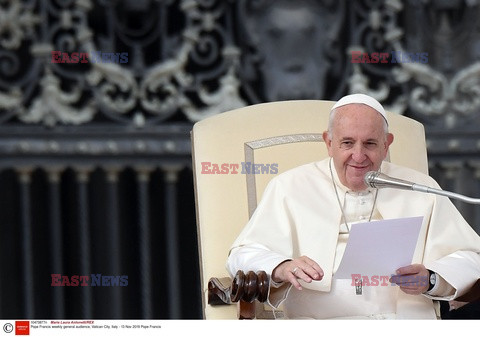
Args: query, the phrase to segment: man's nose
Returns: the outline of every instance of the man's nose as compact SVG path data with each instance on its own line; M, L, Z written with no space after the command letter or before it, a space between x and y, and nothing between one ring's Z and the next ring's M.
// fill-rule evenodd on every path
M366 158L365 150L363 146L360 145L356 145L353 149L352 158L354 161L358 163L362 163Z

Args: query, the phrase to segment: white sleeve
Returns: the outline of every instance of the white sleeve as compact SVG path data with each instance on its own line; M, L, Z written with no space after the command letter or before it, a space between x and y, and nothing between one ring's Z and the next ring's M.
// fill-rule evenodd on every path
M425 295L429 298L434 299L441 299L450 298L455 294L456 290L437 273L435 273L436 275L436 282L433 288L425 293L423 294Z
M265 246L258 244L250 244L248 245L236 247L232 249L228 257L226 268L233 278L238 270L259 272L257 271L265 271L270 276L275 267L284 261L290 259L290 258L269 250Z
M444 297L430 296L426 296L433 299L446 300L451 300L460 296L467 292L480 277L480 257L478 253L467 251L458 251L442 258L426 264L426 268L435 272L439 275L455 290L453 295Z

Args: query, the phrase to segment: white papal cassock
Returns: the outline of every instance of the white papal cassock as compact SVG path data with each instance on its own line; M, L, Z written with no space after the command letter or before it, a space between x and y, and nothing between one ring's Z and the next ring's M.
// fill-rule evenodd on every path
M357 296L351 280L336 280L332 278L343 256L348 234L343 234L345 227L340 206L335 192L328 159L301 166L288 171L272 179L265 190L262 199L252 217L232 246L227 263L227 268L233 277L237 270L266 271L269 275L278 264L285 260L305 255L316 261L324 271L323 280L309 283L301 282L303 290L299 291L289 284L271 285L268 303L276 309L282 302L287 318L383 318L412 319L416 318L433 319L437 317L433 300L451 300L467 292L480 276L480 238L464 219L448 198L424 193L392 189L380 189L375 202L375 190L354 193L341 184L332 164L334 179L348 225L353 227L355 222L368 221L373 206L372 220L420 216L424 217L412 263L421 263L440 276L440 283L427 295L406 295L396 286L364 286L362 295ZM441 188L429 175L383 161L381 171L387 175L436 188Z

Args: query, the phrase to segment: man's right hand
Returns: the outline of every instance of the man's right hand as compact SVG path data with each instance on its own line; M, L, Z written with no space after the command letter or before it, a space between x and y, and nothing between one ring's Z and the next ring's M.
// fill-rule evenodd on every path
M298 280L300 279L308 283L312 282L314 280L318 281L322 280L324 274L322 268L313 260L306 256L301 256L303 257L296 258L292 260L288 260L281 263L273 270L272 275L272 280L275 282L289 282L299 290L303 290Z

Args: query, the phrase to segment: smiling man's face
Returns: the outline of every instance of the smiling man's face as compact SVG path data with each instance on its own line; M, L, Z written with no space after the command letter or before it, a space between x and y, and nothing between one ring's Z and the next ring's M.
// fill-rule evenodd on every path
M328 132L324 132L323 137L327 147L329 155L333 158L334 165L341 183L353 191L358 191L363 190L367 187L364 182L364 175L369 171L377 171L388 153L388 149L393 140L393 135L389 133L385 133L383 117L375 109L363 104L349 104L336 109L331 132L331 139Z

